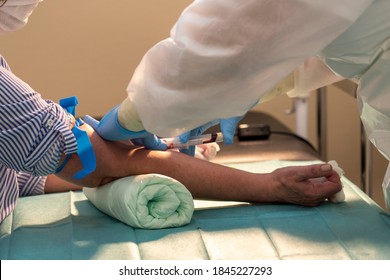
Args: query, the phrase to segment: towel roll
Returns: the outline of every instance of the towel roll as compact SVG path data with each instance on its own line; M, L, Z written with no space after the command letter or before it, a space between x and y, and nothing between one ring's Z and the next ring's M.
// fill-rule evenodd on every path
M192 217L194 209L193 197L183 184L172 178L158 174L147 174L143 175L125 177L96 188L83 188L84 194L94 206L103 212L135 228L153 229L157 229L182 226L189 223Z

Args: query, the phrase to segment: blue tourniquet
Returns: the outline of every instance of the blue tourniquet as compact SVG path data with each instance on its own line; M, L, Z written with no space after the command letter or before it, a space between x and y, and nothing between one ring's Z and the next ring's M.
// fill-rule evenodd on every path
M83 169L82 169L72 177L76 179L81 179L93 172L96 168L96 159L94 151L92 145L86 132L78 127L85 123L81 119L77 119L72 131L76 139L78 149L77 153L82 163ZM75 116L75 108L78 104L77 97L73 96L65 99L61 99L59 104L69 113ZM69 160L70 156L69 154L62 164L57 168L56 173L60 172Z

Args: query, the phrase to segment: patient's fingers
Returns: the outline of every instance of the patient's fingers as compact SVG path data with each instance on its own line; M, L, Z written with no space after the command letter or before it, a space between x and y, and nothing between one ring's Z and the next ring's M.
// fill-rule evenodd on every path
M342 189L342 185L337 174L336 175L331 178L332 179L326 178L325 177L319 178L309 179L309 181L315 189L316 192L321 195L325 197L327 197L334 194Z
M299 181L303 181L308 179L324 177L328 177L332 175L332 166L329 164L315 164L313 165L303 166L298 168L297 171L297 178Z

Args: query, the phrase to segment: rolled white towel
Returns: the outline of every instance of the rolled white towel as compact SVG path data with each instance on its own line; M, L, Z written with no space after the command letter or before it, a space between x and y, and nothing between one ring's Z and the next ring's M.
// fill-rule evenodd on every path
M84 194L94 206L103 212L135 228L153 229L157 229L182 226L190 222L194 211L194 205L192 196L185 186L175 179L159 174L147 174L143 175L125 177L96 188L83 188Z

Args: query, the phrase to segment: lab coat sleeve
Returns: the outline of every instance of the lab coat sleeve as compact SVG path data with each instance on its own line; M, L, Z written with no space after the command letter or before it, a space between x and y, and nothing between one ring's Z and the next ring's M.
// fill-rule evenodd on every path
M333 40L351 24L373 0L361 1L348 0L310 1L296 0L286 1L198 0L193 2L182 14L171 31L171 36L152 47L145 55L136 70L128 86L128 98L134 103L145 129L160 136L173 136L196 127L211 120L242 115L279 81L288 75L308 58L314 55Z
M329 67L338 75L348 78L352 78L358 81L358 89L357 96L361 119L365 129L367 136L374 145L387 160L390 160L390 85L389 81L390 73L390 23L389 19L390 9L390 1L386 0L376 0L359 18L351 27L323 50L320 54ZM390 205L390 169L389 167L383 183L385 197L388 208Z

